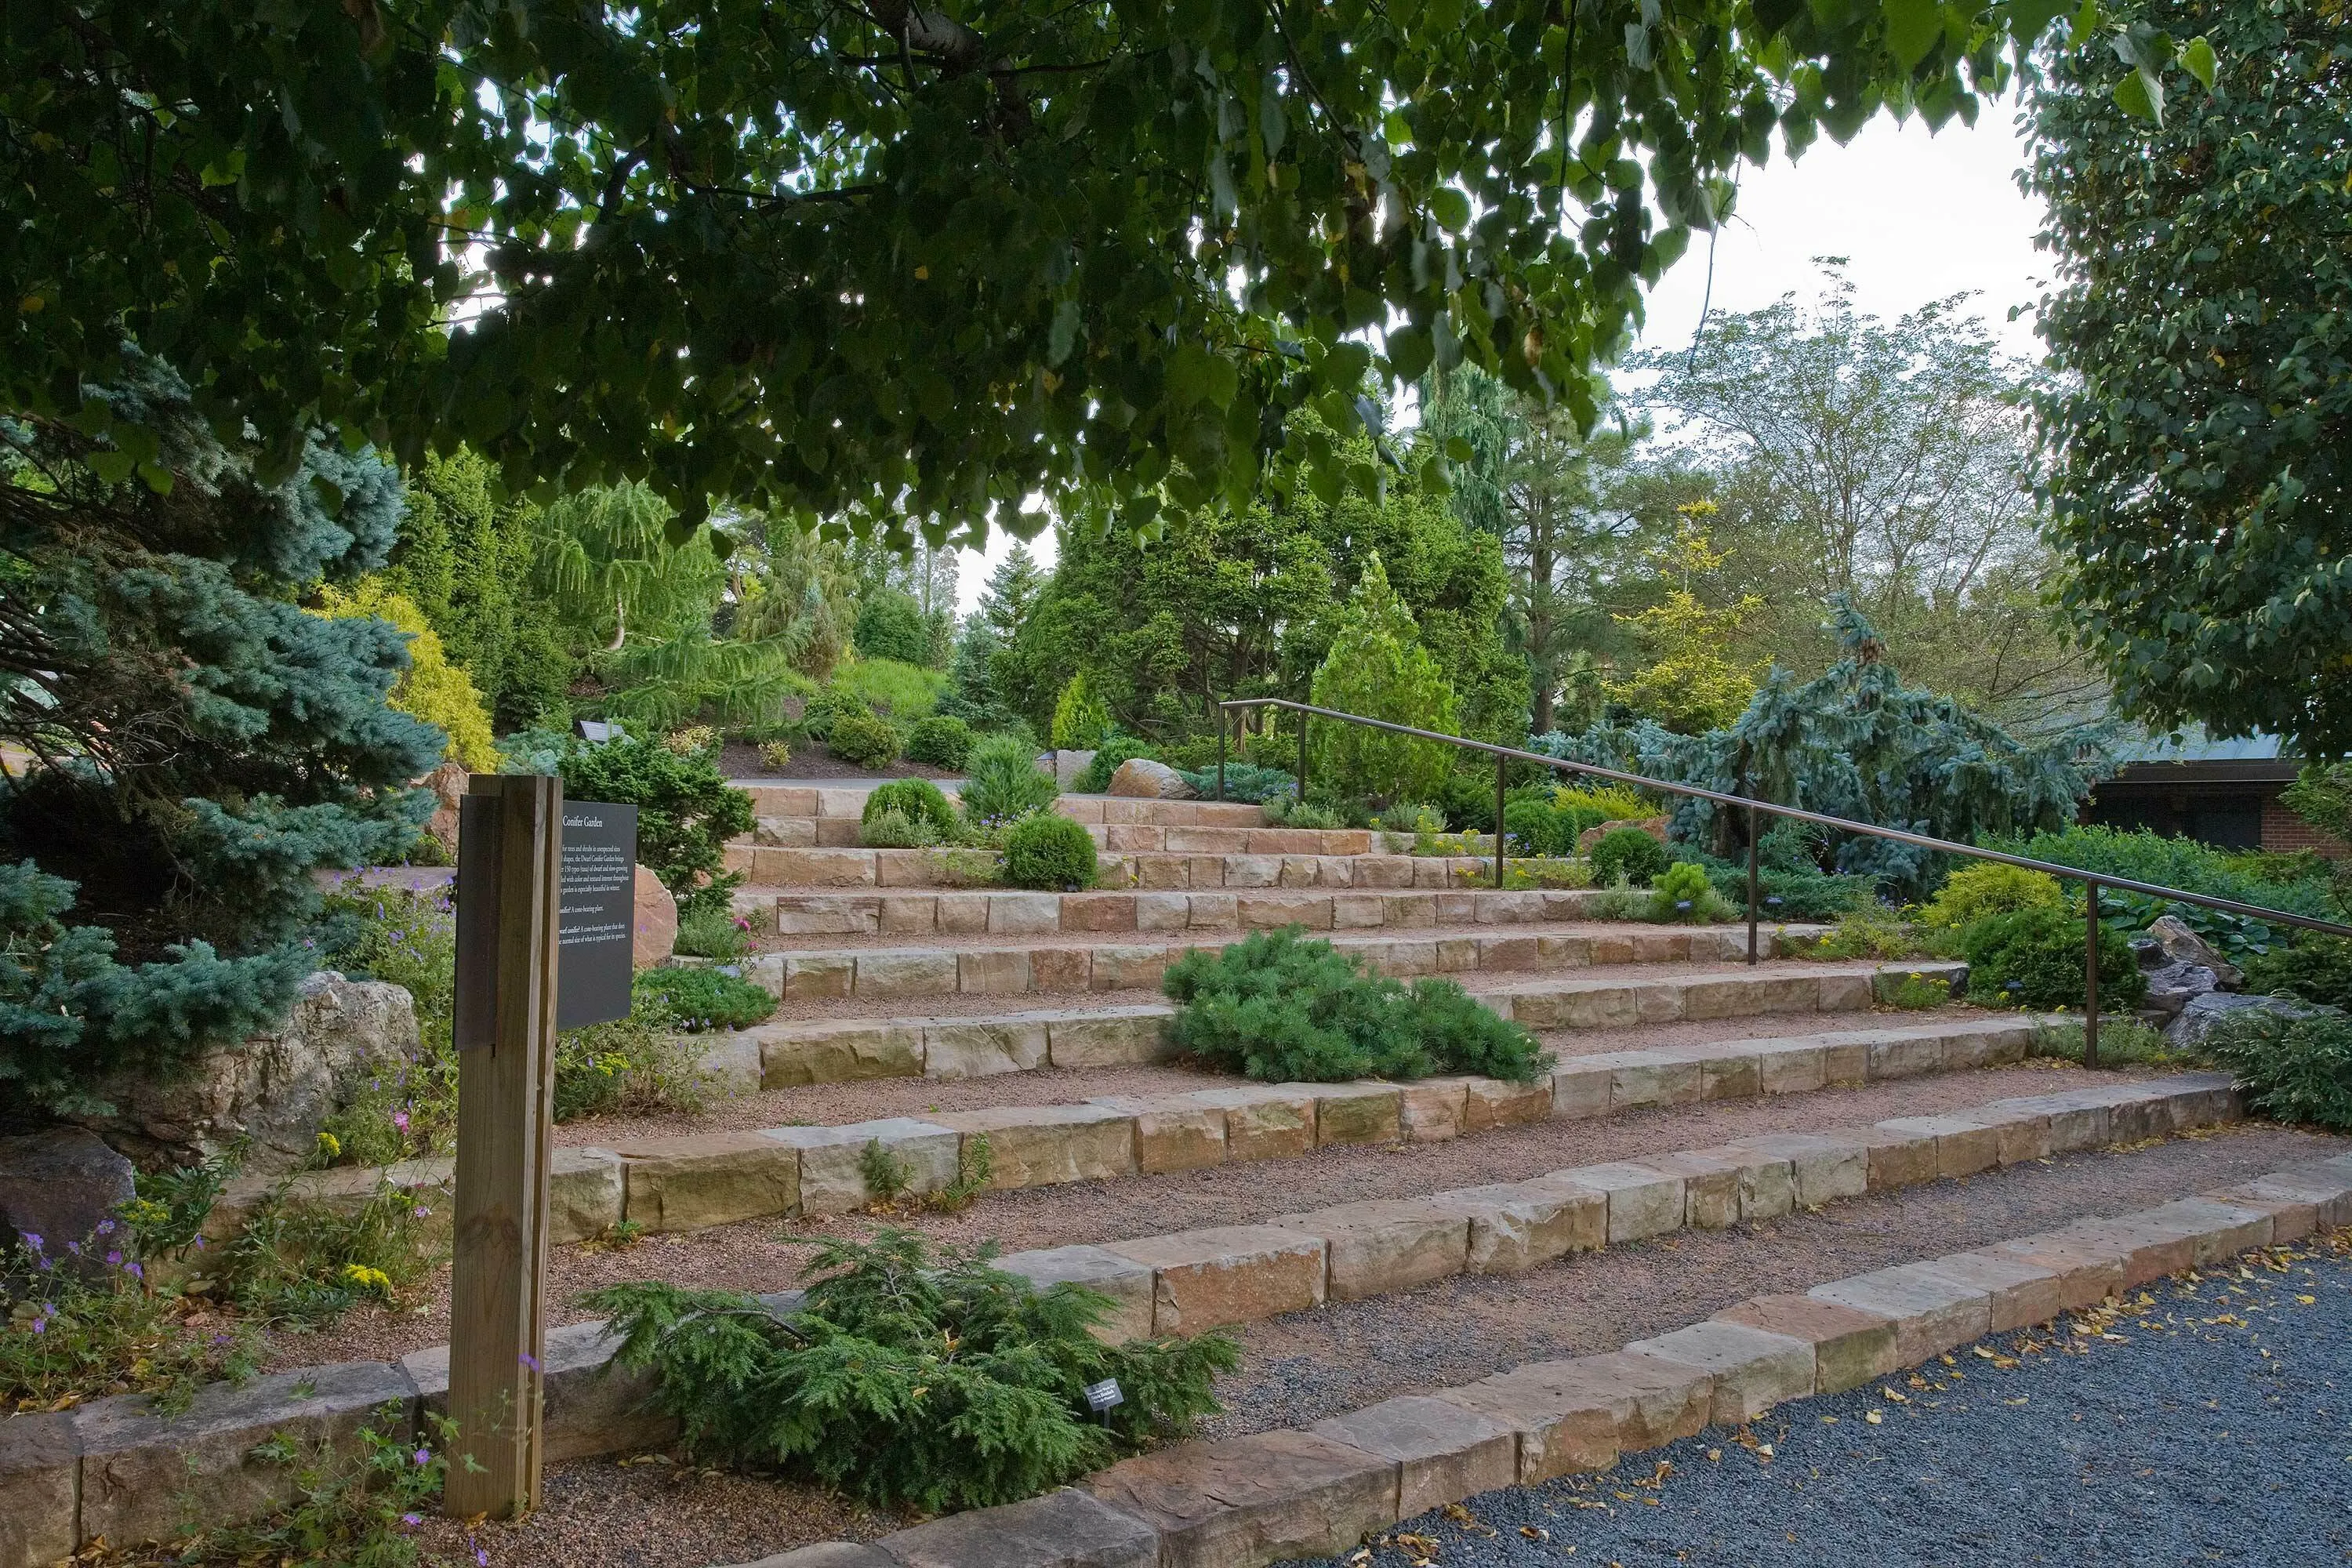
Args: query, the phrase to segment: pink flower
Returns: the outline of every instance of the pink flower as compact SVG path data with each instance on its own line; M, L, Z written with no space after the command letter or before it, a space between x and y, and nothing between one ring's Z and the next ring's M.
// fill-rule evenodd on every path
M394 1111L392 1116L392 1121L396 1129L404 1134L409 1131L410 1120L405 1111Z

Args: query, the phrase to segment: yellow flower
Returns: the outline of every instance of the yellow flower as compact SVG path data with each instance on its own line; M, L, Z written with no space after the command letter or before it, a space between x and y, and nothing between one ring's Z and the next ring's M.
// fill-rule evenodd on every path
M388 1295L393 1284L387 1274L379 1269L356 1264L346 1264L341 1270L341 1276L345 1283L360 1289Z
M320 1152L326 1157L331 1159L340 1157L341 1152L340 1140L331 1132L321 1131L318 1135L318 1142Z

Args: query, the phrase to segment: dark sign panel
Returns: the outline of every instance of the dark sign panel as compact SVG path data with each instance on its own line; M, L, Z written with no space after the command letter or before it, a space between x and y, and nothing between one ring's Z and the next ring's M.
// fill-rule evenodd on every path
M637 808L633 805L567 801L563 804L558 947L558 1028L570 1029L624 1017L630 1014L633 969Z

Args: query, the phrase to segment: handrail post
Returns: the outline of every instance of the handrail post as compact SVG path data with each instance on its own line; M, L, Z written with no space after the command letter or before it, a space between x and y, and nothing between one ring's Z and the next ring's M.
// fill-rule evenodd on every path
M1495 855L1494 885L1499 891L1505 885L1505 857L1506 760L1498 754L1496 764L1496 783Z
M1759 875L1758 816L1756 807L1751 802L1747 808L1747 912L1748 932L1747 962L1751 965L1759 963Z
M1310 718L1303 710L1299 717L1297 778L1297 802L1305 805L1307 786L1308 726Z
M1217 710L1218 729L1218 754L1216 800L1221 803L1224 800L1226 784L1227 715L1223 708L1220 705Z
M2085 1006L2084 1066L2087 1068L2096 1068L2098 1065L2099 1001L2098 969L2100 937L2100 886L2096 879L2086 879Z

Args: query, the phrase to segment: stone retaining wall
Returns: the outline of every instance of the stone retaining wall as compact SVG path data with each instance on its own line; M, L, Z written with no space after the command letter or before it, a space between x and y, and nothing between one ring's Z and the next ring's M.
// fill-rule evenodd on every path
M1687 1330L1603 1356L1525 1367L1439 1396L1484 1423L1392 1403L1299 1432L1176 1447L1111 1468L1078 1492L947 1519L888 1538L881 1563L1078 1564L1129 1559L1074 1554L1069 1528L1129 1530L1160 1554L1134 1562L1239 1565L1337 1552L1459 1484L1467 1491L1612 1464L1620 1450L1670 1441L1712 1421L1743 1420L1779 1400L1845 1385L2000 1327L2020 1326L2168 1271L2352 1217L2352 1155L2308 1172L2278 1173L2229 1193L1816 1288L1808 1298L1768 1298L1717 1315L1727 1327ZM2209 1124L2240 1112L2226 1075L2205 1073L1996 1102L1968 1112L1813 1136L1753 1139L1664 1160L1577 1168L1516 1184L1322 1210L1276 1223L1013 1254L999 1264L1042 1284L1078 1279L1114 1299L1114 1335L1185 1333L1427 1282L1458 1271L1515 1272L1564 1253L1680 1228L1753 1219L1882 1187L2030 1159ZM184 1415L157 1418L140 1395L100 1399L68 1412L0 1421L0 1568L44 1568L97 1533L120 1545L171 1534L197 1508L208 1522L255 1516L291 1500L292 1477L252 1452L273 1433L338 1444L386 1407L403 1432L446 1394L446 1346L389 1363L347 1363L204 1389ZM548 1452L572 1458L666 1441L670 1430L641 1409L644 1386L607 1373L614 1342L599 1322L551 1331L546 1363ZM781 1312L798 1304L789 1293L762 1299Z

